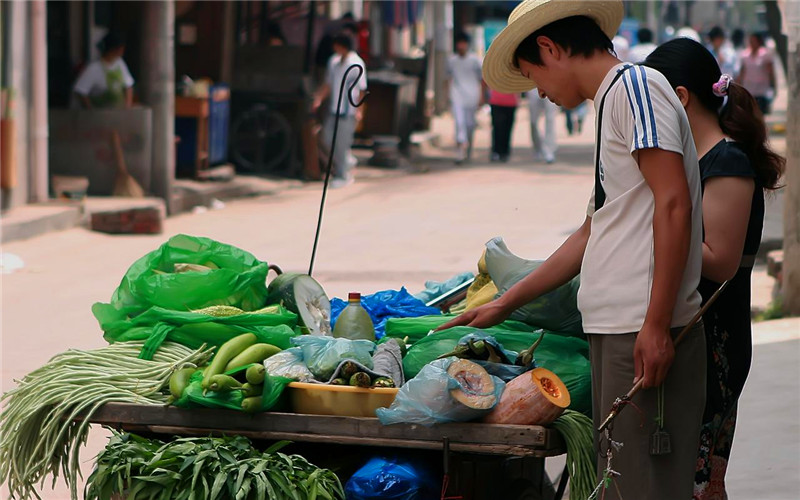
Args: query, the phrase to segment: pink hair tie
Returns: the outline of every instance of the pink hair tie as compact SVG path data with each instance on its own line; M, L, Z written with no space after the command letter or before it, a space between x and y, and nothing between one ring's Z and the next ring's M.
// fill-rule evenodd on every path
M715 96L720 97L724 97L728 95L728 90L733 77L727 74L722 74L718 82L717 82L712 85L712 89Z

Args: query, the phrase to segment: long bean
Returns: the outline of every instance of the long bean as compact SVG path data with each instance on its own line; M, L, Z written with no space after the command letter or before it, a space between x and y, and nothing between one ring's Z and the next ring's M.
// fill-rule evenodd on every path
M567 450L567 464L570 480L570 500L585 500L591 493L595 485L596 471L592 420L579 412L567 410L550 425L560 432L565 441Z
M78 500L79 452L88 435L88 420L101 406L109 402L126 402L157 405L166 403L167 397L164 391L173 371L188 366L199 366L210 358L212 351L202 348L195 350L170 342L164 342L151 360L137 359L144 342L125 342L90 351L71 349L54 357L46 364L23 377L15 388L0 396L0 401L6 404L0 416L0 482L6 482L12 498L22 500L40 498L36 490L42 486L48 475L52 475L54 482L60 473L69 485L72 499ZM76 421L82 414L84 420Z

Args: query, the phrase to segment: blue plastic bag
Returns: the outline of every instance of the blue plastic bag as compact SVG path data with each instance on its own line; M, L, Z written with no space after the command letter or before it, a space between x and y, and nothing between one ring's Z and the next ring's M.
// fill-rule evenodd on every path
M434 500L440 497L439 487L427 470L407 460L382 458L375 457L371 459L348 480L345 487L345 499L350 500L376 500L380 499L399 500Z
M434 307L427 307L424 302L408 293L403 286L399 291L395 290L380 291L370 295L362 296L361 301L362 306L368 313L374 324L376 339L384 337L386 321L391 318L403 318L433 315L440 315L441 311ZM347 301L335 297L331 302L331 327L333 328L340 313L347 305Z
M360 363L369 369L373 369L372 353L376 347L376 343L366 340L354 340L314 335L303 335L292 339L292 343L301 348L304 361L311 372L319 381L328 381L342 360L351 359Z
M482 392L478 392L462 377L455 378L446 371L454 361L465 361L454 357L437 359L424 366L416 376L400 388L395 399L390 408L378 408L375 413L383 425L399 423L412 423L426 425L450 422L463 422L477 419L490 412L499 401L505 384L500 378L489 375L491 382ZM454 389L471 396L487 396L485 407L480 409L472 408L461 403L450 394ZM485 371L478 365L472 363L478 370Z
M452 290L475 277L474 273L470 272L464 272L453 277L443 282L429 281L425 282L426 289L414 295L418 299L426 303L433 299L442 295Z

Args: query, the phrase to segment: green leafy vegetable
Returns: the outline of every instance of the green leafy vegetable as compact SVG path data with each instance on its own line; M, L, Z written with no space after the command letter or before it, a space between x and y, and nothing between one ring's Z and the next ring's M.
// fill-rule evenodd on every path
M245 437L197 438L182 438L167 443L142 438L135 435L115 433L104 451L98 456L94 470L87 481L85 500L105 500L119 494L128 500L229 500L282 499L303 500L313 498L344 499L344 492L338 477L330 470L318 468L299 456L282 454L279 450L289 443L284 441L275 444L263 452L257 451Z

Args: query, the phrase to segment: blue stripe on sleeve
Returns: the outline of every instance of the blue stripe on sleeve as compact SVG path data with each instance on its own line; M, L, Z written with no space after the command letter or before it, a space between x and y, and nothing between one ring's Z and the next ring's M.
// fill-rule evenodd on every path
M628 99L629 104L631 111L634 124L634 147L639 150L638 139L639 135L638 132L636 116L635 112L628 82L629 74L625 74L622 78L626 91Z
M642 75L643 84L645 92L645 96L647 101L647 105L649 110L649 117L651 132L652 147L657 148L658 146L658 135L656 129L656 124L654 116L654 112L651 99L648 85L647 80L646 70L641 66L637 69L639 69Z
M644 105L639 87L637 73L636 71L632 71L631 74L632 84L636 100L643 132L640 144L642 148L646 148L651 147L648 142L647 137L647 126Z

